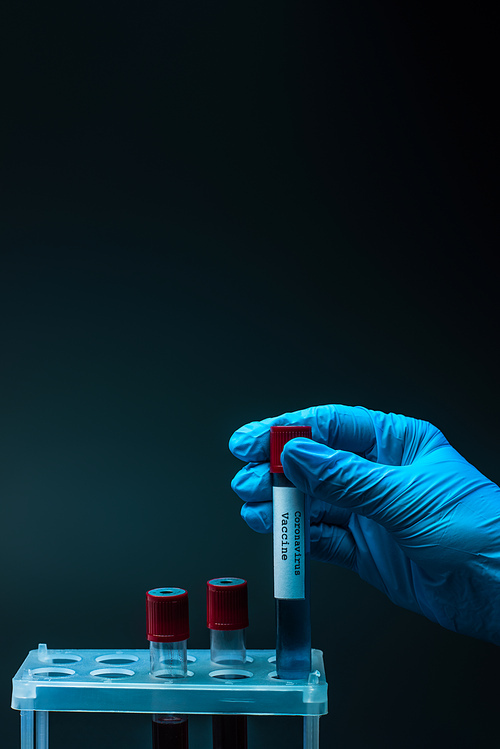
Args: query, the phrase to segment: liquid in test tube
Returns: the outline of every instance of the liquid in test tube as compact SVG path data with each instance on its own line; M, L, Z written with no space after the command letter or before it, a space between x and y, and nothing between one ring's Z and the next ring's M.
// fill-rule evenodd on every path
M286 442L297 437L311 438L311 426L272 426L270 438L270 467L273 490L273 543L274 595L276 602L277 639L276 644L276 669L278 678L291 680L308 678L311 668L310 582L309 577L310 529L310 514L307 497L286 478L281 461L281 453Z
M187 676L187 642L189 635L188 595L185 589L172 587L151 589L146 595L147 617L147 636L150 643L150 673L157 678L181 678ZM188 723L186 715L154 714L152 724L153 749L188 749Z
M246 663L246 655L245 632L248 625L248 606L247 583L243 578L224 577L211 579L207 583L207 625L210 630L210 649L212 662L218 665L225 674L225 679L246 678L243 670ZM213 749L247 749L247 715L220 714L212 716Z

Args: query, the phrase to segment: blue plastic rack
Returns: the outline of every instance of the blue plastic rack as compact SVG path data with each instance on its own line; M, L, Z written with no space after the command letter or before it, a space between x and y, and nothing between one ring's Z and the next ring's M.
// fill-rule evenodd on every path
M150 650L49 650L45 644L40 644L38 649L30 652L13 679L12 707L21 711L21 749L34 749L36 736L36 749L48 749L48 714L52 711L207 714L271 715L304 716L303 749L317 749L319 745L319 717L327 713L327 690L322 651L312 649L312 669L308 679L289 681L276 678L274 650L248 650L244 669L218 666L210 662L210 650L188 650L188 674L186 678L166 679L150 675Z

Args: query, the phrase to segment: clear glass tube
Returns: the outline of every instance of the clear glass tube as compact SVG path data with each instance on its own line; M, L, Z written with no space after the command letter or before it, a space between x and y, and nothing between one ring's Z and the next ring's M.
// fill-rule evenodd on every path
M152 749L188 749L188 722L186 715L154 714L152 721Z
M245 629L231 630L220 630L210 629L210 643L211 659L214 664L241 668L246 663ZM243 715L212 715L212 749L247 749L247 718Z
M305 599L299 600L286 600L276 599L277 638L276 649L276 667L278 678L290 680L307 678L311 669L311 644L310 611L309 600Z
M249 673L241 669L246 665L246 648L245 637L248 618L247 583L241 578L228 577L226 578L215 578L207 582L207 623L210 630L210 655L212 663L231 668L226 673L226 679L243 678ZM247 715L213 714L212 719L212 749L247 749Z
M277 636L276 645L276 668L278 678L289 679L306 679L311 670L311 631L309 561L310 553L310 514L308 501L283 474L272 474L274 515L273 524Z
M154 677L169 679L187 677L187 640L177 642L158 642L150 641L150 672ZM152 743L153 749L188 749L188 721L186 715L160 714L153 714L152 721Z
M212 662L223 665L242 666L246 663L245 629L231 630L220 630L210 629L210 644L211 658Z
M187 591L181 588L154 588L147 593L147 617L148 639L150 643L150 672L153 677L169 680L179 678L184 678L188 675L187 664L187 639L172 641L164 638L175 638L183 635L187 637L189 628L188 624ZM152 715L152 749L188 749L188 721L186 715L162 713Z
M150 671L153 676L161 678L181 678L187 676L187 640L176 642L150 642Z
M248 745L247 736L247 716L243 715L212 715L212 749L247 749Z

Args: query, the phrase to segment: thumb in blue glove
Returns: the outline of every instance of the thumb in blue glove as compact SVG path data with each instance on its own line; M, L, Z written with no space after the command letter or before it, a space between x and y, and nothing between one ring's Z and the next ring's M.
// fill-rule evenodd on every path
M233 478L233 488L245 502L241 513L251 527L268 533L273 528L268 458L269 429L272 424L311 424L314 440L296 439L286 444L282 454L284 474L311 498L311 553L314 558L347 567L384 592L397 604L421 614L449 629L500 644L500 489L481 474L451 447L440 431L426 422L397 415L341 406L321 406L246 425L231 437L230 447L235 456L252 461Z

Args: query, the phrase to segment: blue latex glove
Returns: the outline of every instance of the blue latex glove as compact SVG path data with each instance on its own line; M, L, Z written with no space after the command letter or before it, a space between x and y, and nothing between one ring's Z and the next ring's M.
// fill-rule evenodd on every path
M421 614L448 629L500 644L500 489L470 464L452 447L438 429L425 421L353 407L328 405L315 407L244 425L231 436L229 448L236 457L249 462L233 479L232 487L244 502L242 516L251 528L260 532L272 532L272 494L269 470L269 437L271 425L299 424L312 426L312 440L297 438L286 444L281 457L285 475L311 498L311 555L315 559L340 565L358 573L360 577L388 595L394 603Z

